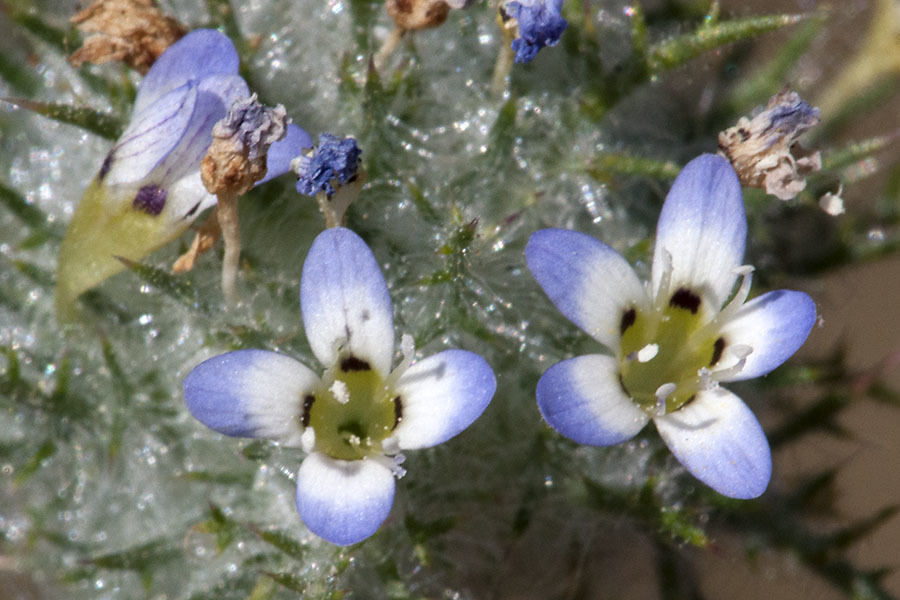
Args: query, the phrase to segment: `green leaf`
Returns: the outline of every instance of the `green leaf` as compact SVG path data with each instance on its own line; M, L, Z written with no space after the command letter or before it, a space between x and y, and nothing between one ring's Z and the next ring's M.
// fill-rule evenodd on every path
M265 575L269 577L277 583L282 586L293 591L303 594L306 592L307 584L305 580L298 576L291 573L282 572L278 573L274 572L264 572Z
M14 480L16 485L20 485L26 480L37 472L42 465L43 461L54 455L57 451L57 447L52 439L46 439L43 443L25 465L18 472Z
M0 52L0 77L7 81L16 92L28 97L35 96L40 88L41 82L27 62L20 56L14 55L8 51Z
M263 541L273 546L285 554L298 560L303 560L305 553L305 545L282 530L261 530L251 526L251 530Z
M769 15L732 20L699 27L693 32L675 37L653 45L650 49L648 61L651 73L655 73L680 66L705 52L724 45L744 40L800 22L808 17L804 15L783 14L785 15Z
M181 474L178 478L190 481L197 482L212 483L222 485L233 485L242 488L248 488L252 486L254 474L250 472L217 472L211 471L200 470L196 471L188 471Z
M201 298L198 292L187 279L157 268L122 257L115 257L143 281L153 286L162 293L175 300L204 314L209 314L210 310L208 305Z
M179 540L159 539L134 546L120 551L102 555L88 559L88 563L107 569L120 570L132 570L140 572L148 572L155 568L172 561L184 558L184 554L179 545Z
M709 540L704 531L699 527L690 522L683 511L671 508L662 508L659 522L662 530L681 540L695 547L702 548L708 546Z
M789 78L792 69L817 37L827 19L826 13L816 13L816 15L800 25L795 33L782 45L778 48L777 53L767 64L748 77L743 78L735 87L727 103L731 111L738 114L745 114L749 108L766 102L768 98L777 93Z
M114 140L118 138L124 129L123 121L116 116L88 107L78 107L66 104L39 102L21 98L0 98L2 100L54 120L64 123L74 125L108 139Z
M451 530L455 527L458 519L454 516L445 517L423 521L417 519L411 514L407 514L405 521L406 528L414 542L418 544L424 543L434 537L438 536Z
M852 142L841 148L824 153L822 159L822 171L836 171L859 161L870 157L898 140L898 135L894 133L884 135L879 135L860 141Z
M36 206L27 202L18 192L8 187L4 184L0 182L0 201L5 207L25 224L30 229L45 232L47 236L53 239L61 239L62 233L58 225L49 221L46 214Z
M9 10L9 18L37 38L51 46L62 54L66 53L72 48L80 45L80 36L75 28L62 29L46 22L36 11L28 10Z
M674 179L681 170L681 166L671 161L663 161L651 158L634 156L621 153L597 154L589 164L587 170L590 175L599 181L607 181L615 175L646 176L661 179Z

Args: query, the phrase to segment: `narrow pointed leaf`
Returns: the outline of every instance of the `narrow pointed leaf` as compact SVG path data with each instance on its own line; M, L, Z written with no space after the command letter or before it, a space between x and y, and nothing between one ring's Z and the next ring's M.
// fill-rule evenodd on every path
M786 15L768 15L720 22L710 26L703 26L690 33L674 37L654 45L650 48L649 63L652 72L657 72L677 67L686 63L706 51L731 43L744 40L800 22L807 17L803 15Z
M161 269L122 257L116 258L143 281L153 286L166 295L175 300L192 308L196 309L205 314L209 313L209 307L201 300L198 290L192 286L190 281Z
M64 104L49 102L37 102L23 98L3 98L4 101L60 122L76 126L108 139L113 140L119 137L125 129L121 119L117 117L86 106L73 106L69 104Z
M57 239L62 237L62 234L58 227L51 223L44 212L34 205L29 203L16 191L0 182L0 203L21 220L29 229L43 231L50 237Z

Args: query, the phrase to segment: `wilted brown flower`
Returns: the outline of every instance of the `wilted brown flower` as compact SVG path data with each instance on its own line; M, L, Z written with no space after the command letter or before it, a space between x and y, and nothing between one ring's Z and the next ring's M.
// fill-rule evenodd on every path
M799 136L819 123L819 111L801 99L797 93L785 90L769 99L765 109L751 119L742 116L736 125L719 134L718 142L719 152L731 162L743 186L762 188L782 200L792 199L806 187L806 175L821 169L821 157L819 151L797 158L790 153Z
M81 32L93 34L86 38L82 46L68 58L74 66L78 67L87 62L99 64L111 61L121 61L143 74L169 46L186 34L186 28L156 7L154 0L93 0L89 6L69 19Z

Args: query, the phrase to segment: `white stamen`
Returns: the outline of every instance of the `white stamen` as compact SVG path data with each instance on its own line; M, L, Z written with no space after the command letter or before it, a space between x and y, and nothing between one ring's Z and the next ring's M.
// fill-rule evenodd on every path
M303 432L300 439L301 445L302 450L307 453L311 453L314 449L315 445L316 436L313 428L308 426Z
M350 394L346 383L340 380L335 380L330 387L329 390L338 402L345 405L350 401Z
M754 267L750 265L742 265L735 268L731 271L742 279L739 289L731 300L720 312L714 320L723 323L730 319L732 315L743 306L749 294L752 282L752 274Z
M673 382L668 382L658 387L655 393L657 399L656 416L664 416L666 413L666 401L668 396L675 392L677 388L677 384Z
M753 351L752 346L741 344L728 347L728 351L738 359L736 363L730 367L714 371L711 375L718 381L722 381L734 377L742 371L746 364L747 358Z
M347 438L347 442L353 447L358 449L361 445L362 441L358 435L352 434Z
M702 367L697 371L698 379L698 388L702 391L708 391L717 388L719 385L718 381L715 379L713 373L706 367Z
M415 354L414 338L408 334L401 335L401 341L400 345L403 358L400 363L389 375L385 381L385 389L392 390L400 378L411 365L414 360Z
M671 284L671 280L674 269L673 258L669 250L663 249L662 254L664 264L655 300L656 308L659 309L666 306L669 300L669 292Z
M639 362L644 363L648 362L654 358L658 354L659 348L658 344L650 343L645 346L636 353L636 357Z
M692 334L692 338L696 340L701 340L711 337L741 309L745 302L749 294L752 282L752 274L754 267L750 265L744 265L733 268L732 272L736 275L742 278L740 287L731 300L713 319L697 330Z
M378 455L377 454L365 457L370 460L374 460L391 470L392 474L399 479L405 475L407 471L401 466L404 461L405 463L405 457L402 453L395 456Z

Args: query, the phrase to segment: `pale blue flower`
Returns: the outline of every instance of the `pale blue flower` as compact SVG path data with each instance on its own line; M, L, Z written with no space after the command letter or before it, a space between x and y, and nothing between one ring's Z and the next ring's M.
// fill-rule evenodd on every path
M741 266L746 239L746 220L738 178L729 163L719 156L705 155L690 162L676 179L667 197L658 222L651 281L645 286L621 254L586 234L549 228L532 234L525 252L531 272L557 308L580 328L611 351L613 356L595 354L566 359L547 370L537 384L537 401L544 418L558 432L581 444L608 446L633 438L652 418L663 441L690 473L723 495L749 499L764 493L771 476L771 456L766 437L754 415L738 396L719 386L719 382L740 381L766 374L789 358L805 341L817 317L814 303L804 292L774 290L748 302L752 267Z
M80 202L61 246L58 273L57 307L59 315L65 319L73 317L75 297L125 267L116 257L138 260L184 233L199 214L216 203L216 196L207 191L201 180L200 165L212 141L212 128L225 117L235 101L251 96L246 83L238 74L239 58L230 40L216 30L200 29L190 33L167 49L153 65L139 86L130 123L103 162L98 174ZM261 183L288 171L292 159L312 143L309 135L296 125L288 125L285 138L269 146L267 157L267 174Z
M321 376L298 361L278 353L260 350L239 350L211 358L195 368L184 380L185 401L191 413L205 425L226 435L271 439L289 446L301 446L307 453L297 475L296 507L307 528L329 542L342 545L354 544L372 535L391 512L396 476L403 475L401 450L431 447L450 439L468 427L486 408L497 386L492 370L480 355L460 350L448 350L414 363L411 337L404 335L401 344L404 358L393 371L394 339L391 303L386 285L374 256L361 238L346 228L324 230L314 241L302 270L300 296L304 326L312 351L325 369Z
M568 25L567 21L561 16L562 0L516 0L506 4L506 13L517 21L518 27L518 37L512 41L512 48L515 52L515 63L531 62L541 48L548 46L555 46Z

